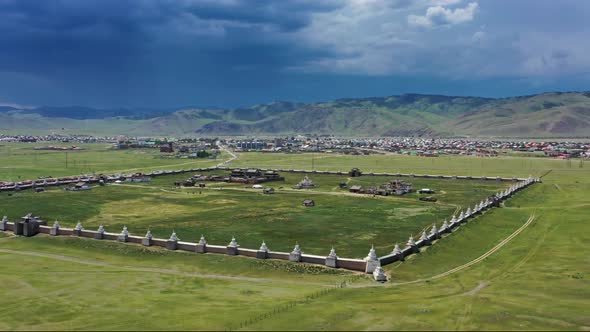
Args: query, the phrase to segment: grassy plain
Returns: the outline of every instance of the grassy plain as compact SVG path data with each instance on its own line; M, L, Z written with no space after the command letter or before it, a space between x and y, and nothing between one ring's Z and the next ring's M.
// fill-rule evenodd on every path
M40 236L32 239L16 238L1 238L0 261L3 267L0 273L0 303L8 308L0 313L0 330L34 329L39 330L154 330L234 329L248 319L284 308L288 304L299 301L324 289L328 289L354 276L348 272L273 261L264 261L217 255L200 255L145 248L117 243L99 242L87 239L65 238L56 239Z
M365 172L398 172L402 173L454 175L524 177L531 175L540 176L549 170L560 171L573 174L577 171L584 172L583 164L578 161L528 157L495 157L488 158L469 156L456 156L422 157L392 154L382 155L356 156L332 154L317 154L313 153L287 154L253 153L241 153L240 158L229 164L235 166L249 166L306 169L348 171L352 167L358 167Z
M587 217L590 207L586 194L590 189L590 178L587 171L573 173L556 171L546 176L543 183L519 194L502 208L477 218L442 241L405 261L387 267L394 282L410 284L370 289L344 289L300 309L260 323L253 328L268 329L295 326L299 329L325 329L332 330L368 329L470 330L589 330L590 318L587 313L590 295L590 257L585 245L590 239ZM432 277L471 261L487 251L523 224L533 212L536 216L534 222L521 233L488 258L468 268L443 278L412 283L416 280ZM322 315L310 314L321 310Z
M199 167L208 167L216 164L220 161L206 159L186 159L166 158L156 149L138 149L120 150L112 149L110 144L75 144L85 149L74 151L36 150L33 148L49 145L56 145L71 146L71 143L42 143L0 143L0 181L18 181L34 179L40 176L50 176L54 177L95 173L97 174L104 173L109 174L119 172L130 172L164 169L177 169ZM220 158L225 158L224 154Z
M502 207L476 218L433 246L401 263L389 265L386 269L392 280L385 285L375 284L364 278L307 301L306 296L351 277L350 273L317 268L307 271L287 262L263 261L244 258L148 250L137 246L80 239L38 237L32 238L0 237L0 258L3 262L0 278L4 296L0 297L0 329L240 329L240 322L253 321L243 329L338 330L365 329L391 330L458 329L513 330L517 329L590 330L590 316L586 314L590 296L590 256L585 246L590 240L589 214L590 170L568 161L518 157L498 158L442 157L429 159L417 157L395 156L349 157L317 154L314 163L316 169L348 169L356 166L364 170L428 173L517 176L544 175L543 183L519 193ZM234 164L299 168L311 168L311 155L280 155L242 154ZM537 216L528 227L484 260L441 278L431 278L470 262L487 252L524 224L531 214ZM258 280L206 278L206 273ZM331 188L320 183L321 196L330 196ZM295 306L276 313L276 309L292 301L298 301ZM146 194L163 195L162 191L143 188ZM79 214L92 208L82 203ZM130 196L139 188L128 188ZM181 192L173 195L198 196ZM88 259L103 265L90 265ZM69 261L48 254L65 256ZM226 188L234 194L241 190ZM38 254L32 257L22 250ZM210 197L219 194L211 189ZM367 210L378 209L369 204ZM445 204L454 204L452 197ZM33 317L30 321L19 317Z

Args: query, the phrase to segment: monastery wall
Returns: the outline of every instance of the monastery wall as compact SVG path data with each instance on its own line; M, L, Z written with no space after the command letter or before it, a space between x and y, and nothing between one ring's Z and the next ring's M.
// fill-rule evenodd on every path
M405 257L418 252L421 247L430 245L473 217L497 205L493 200L486 199L479 204L462 212L458 217L453 216L449 224L445 222L440 229L433 227L429 233L424 232L420 238L416 240L410 238L404 249L378 258L372 258L369 262L382 266L401 260ZM263 251L238 247L233 247L205 244L205 252L215 254L237 255L260 259L267 259L290 260L290 253L283 252ZM190 242L153 238L148 239L140 236L128 235L125 242L143 245L148 245L191 252L197 252L199 244ZM65 228L56 225L52 226L39 225L39 233L48 234L55 236L76 236L94 239L101 238L99 231ZM369 268L367 261L360 259L342 258L338 257L335 262L335 267L357 271L364 271ZM505 200L517 192L535 183L535 179L529 178L518 182L509 188L497 194L495 199L499 201ZM323 265L329 265L327 257L318 255L300 254L300 262L305 263ZM102 240L120 241L121 234L102 232ZM14 231L15 224L4 219L0 230L9 231ZM516 181L512 178L486 178L486 180L493 180ZM372 175L400 176L400 174L376 173L363 174ZM334 260L332 256L330 266L334 266ZM411 174L401 176L419 177Z

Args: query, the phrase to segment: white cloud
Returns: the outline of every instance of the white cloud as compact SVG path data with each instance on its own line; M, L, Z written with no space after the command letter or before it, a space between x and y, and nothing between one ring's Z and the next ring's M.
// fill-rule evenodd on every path
M462 2L462 0L431 0L429 4L432 6L447 6L457 4Z
M481 0L477 1L441 0L390 1L380 0L351 0L342 7L333 11L313 14L309 25L303 29L289 35L289 41L318 54L312 58L290 66L290 70L309 72L324 72L371 75L424 74L459 79L479 77L550 77L575 72L590 72L589 44L580 42L585 39L584 30L576 29L573 22L565 34L553 24L548 25L541 21L514 15L505 17L504 7ZM567 10L571 13L580 12L573 6ZM441 26L452 27L452 29L436 29Z
M432 27L446 25L452 25L472 21L478 8L478 4L476 2L472 2L463 8L450 9L439 5L428 7L424 16L416 15L408 15L408 22L410 25L422 27Z

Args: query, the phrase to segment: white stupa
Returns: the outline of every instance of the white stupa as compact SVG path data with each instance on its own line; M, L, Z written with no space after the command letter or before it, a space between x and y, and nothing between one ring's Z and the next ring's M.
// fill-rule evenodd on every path
M333 246L332 247L328 256L330 258L337 258L337 255L335 250Z
M424 230L421 235L420 240L424 241L428 241L428 237L426 233L426 230Z
M441 225L441 230L445 230L449 227L449 223L448 225L446 218L443 222L442 227Z
M60 228L60 224L59 224L58 220L55 220L53 226L53 228Z
M179 241L179 240L175 232L176 231L173 231L169 239L169 241L173 241L175 242Z
M365 261L374 261L378 260L378 258L375 250L373 244L368 254L365 258Z
M406 241L406 246L409 247L414 247L416 244L414 240L413 236L410 236L407 242Z
M259 251L268 252L268 248L264 241L264 239L259 249Z
M236 248L240 246L239 245L236 240L235 237L232 237L232 239L228 245L228 247L232 247Z
M292 252L292 254L299 254L299 256L302 252L299 244L297 242Z
M104 233L105 231L104 226L101 224L98 229L97 232L100 233Z
M207 243L205 238L204 235L201 235L200 239L198 243L200 245L206 245Z
M81 223L82 222L78 222L74 229L80 231L84 229Z
M151 232L148 228L148 230L145 235L145 238L148 239L152 239L153 237Z
M432 227L429 235L432 236L433 236L437 235L438 231L436 224L434 224L433 227Z
M398 244L396 243L393 250L392 249L392 254L394 255L398 255L402 254L402 251Z
M119 235L124 236L128 236L129 234L127 226L125 225L122 230L121 234Z
M373 272L374 281L383 282L387 281L387 276L386 276L382 267L378 266L378 268L377 266Z

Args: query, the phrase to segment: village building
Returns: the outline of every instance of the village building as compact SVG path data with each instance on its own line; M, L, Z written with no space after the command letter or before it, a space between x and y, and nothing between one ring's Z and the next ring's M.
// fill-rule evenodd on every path
M305 199L304 201L303 199L302 205L306 207L314 207L315 205L315 204L314 200L309 199Z
M70 191L80 191L89 190L92 188L89 186L84 182L78 182L72 187L65 188L65 190Z
M230 177L241 178L258 177L262 176L262 172L260 170L256 169L238 169L240 168L232 170Z
M363 189L361 185L354 185L349 188L349 192L354 193L361 193L361 192Z
M401 180L394 180L390 182L383 185L382 184L382 188L386 190L388 193L396 195L403 195L412 191L412 186L411 184Z
M391 195L402 195L408 193L412 191L412 186L411 184L401 180L393 180L393 181L383 184L378 187L369 187L365 189L360 185L354 185L350 187L349 192L354 193L365 194L386 196Z
M264 172L259 169L242 169L238 168L231 171L230 176L223 176L214 174L210 175L197 174L190 178L187 182L192 182L191 187L197 182L209 181L251 184L257 184L272 181L284 181L284 177L280 176L279 172L273 171L268 171Z
M163 153L172 153L174 152L173 143L169 142L171 143L167 143L160 146L160 152Z
M274 188L270 187L268 188L264 188L263 193L266 194L274 194L275 192Z
M149 182L152 180L151 177L145 175L141 173L136 173L127 179L130 182L134 182L138 183L143 182Z
M358 168L353 168L349 171L348 175L351 177L358 177L362 175L362 173L360 169Z

